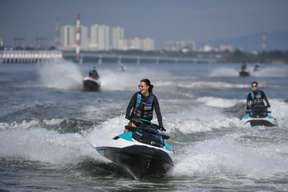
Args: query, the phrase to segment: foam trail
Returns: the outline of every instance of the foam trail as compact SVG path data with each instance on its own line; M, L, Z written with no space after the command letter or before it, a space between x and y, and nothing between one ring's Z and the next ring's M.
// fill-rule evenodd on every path
M239 76L239 71L233 68L218 68L210 72L209 76L212 77L235 77Z
M269 67L265 68L260 68L259 71L254 72L253 71L252 76L261 77L287 77L288 75L288 68L271 67L267 68Z
M130 90L137 89L137 85L138 85L140 80L144 78L148 78L153 82L151 83L158 82L157 80L161 78L163 78L168 75L167 74L163 72L156 72L151 70L138 67L134 69L134 68L129 67L125 72L114 71L108 70L102 70L101 73L101 81L102 89L105 90Z
M239 103L245 103L245 102L244 98L243 100L233 99L228 99L213 97L199 97L201 98L197 98L197 101L201 102L208 106L222 108L227 108L232 107Z
M61 134L56 131L42 128L38 128L35 126L39 126L39 121L24 121L18 124L16 123L9 124L5 123L0 123L0 157L5 157L22 158L28 160L45 162L59 165L76 164L88 157L103 162L109 162L100 155L99 155L93 146L103 146L112 144L112 138L122 132L126 123L125 117L119 116L114 118L110 119L95 127L92 127L92 130L82 134L74 133L69 133ZM59 123L59 119L46 120L48 124L55 124Z
M241 88L246 88L250 85L242 84L236 84L224 82L220 82L200 81L196 81L198 82L183 83L179 83L178 86L180 87L187 88L204 89L212 89L210 88L217 89L221 89L234 88L243 89Z
M120 116L113 118L106 121L101 124L93 129L87 136L86 139L94 146L109 146L112 144L113 144L112 138L119 134L119 133L123 132L124 128L124 126L128 123L126 119L124 117Z
M74 63L63 60L52 60L54 61L50 61L47 63L39 64L38 66L38 70L41 82L46 87L60 89L81 89L82 87L82 83L83 77L78 66Z
M104 159L98 156L94 149L90 147L86 140L79 134L60 134L55 131L49 131L45 129L35 128L30 129L9 129L0 131L0 157L20 157L29 160L37 161L46 162L59 165L64 165L72 163L78 163L84 157L88 156L99 160Z
M228 135L218 139L199 142L186 148L186 151L178 155L173 173L171 173L177 176L185 176L204 175L217 176L221 175L225 176L227 172L228 175L232 173L245 175L249 177L257 177L255 178L270 176L276 173L284 173L288 171L288 159L282 154L287 154L288 148L286 144L278 145L258 145L257 147L253 145L242 145L241 142L237 142L239 135L233 134L235 135Z
M235 128L240 127L242 126L240 121L239 118L234 117L234 118L229 117L223 113L223 112L218 109L209 107L209 106L202 105L200 106L196 106L192 108L187 109L177 113L170 116L168 116L167 129L168 130L174 130L176 129L184 133L190 133L210 131L216 129Z

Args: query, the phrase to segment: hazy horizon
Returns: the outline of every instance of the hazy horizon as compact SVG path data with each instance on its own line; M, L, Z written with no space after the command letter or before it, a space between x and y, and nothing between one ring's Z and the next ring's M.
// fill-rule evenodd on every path
M288 27L287 22L288 14L287 10L288 6L288 1L282 0L275 1L271 0L217 0L219 1L205 0L192 1L186 0L179 1L173 0L160 0L154 1L150 0L142 1L124 0L120 1L106 0L87 0L83 1L77 0L64 0L60 1L52 0L48 1L38 0L28 0L24 1L8 0L1 0L0 13L0 36L7 42L11 42L14 37L23 37L28 41L32 41L37 37L43 37L53 41L57 21L60 25L69 24L74 24L76 16L80 13L82 24L89 26L95 23L100 24L105 24L113 26L120 26L124 27L126 36L131 37L137 36L142 37L150 37L156 41L157 47L162 46L163 42L171 40L193 40L197 42L205 42L242 36L264 32L288 32Z

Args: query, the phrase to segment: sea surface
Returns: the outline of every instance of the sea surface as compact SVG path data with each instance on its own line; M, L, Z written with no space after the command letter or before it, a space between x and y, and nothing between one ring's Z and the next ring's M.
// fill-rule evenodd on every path
M204 192L211 191L250 191L288 191L288 65L277 65L261 64L259 71L253 72L253 64L248 65L252 77L238 78L239 64L125 64L125 71L121 71L119 64L107 64L95 65L101 77L102 88L100 92L82 92L82 79L94 65L92 64L77 65L67 61L58 60L45 63L33 64L0 64L0 191L98 191L166 191ZM149 78L154 85L154 92L159 100L165 126L175 153L175 165L165 178L152 178L134 179L127 173L98 154L93 146L110 145L112 137L122 132L128 121L123 117L130 98L136 90L141 78ZM240 117L244 114L246 97L249 92L249 84L254 80L258 81L261 89L265 91L271 103L272 114L278 121L278 127L252 127L241 124Z

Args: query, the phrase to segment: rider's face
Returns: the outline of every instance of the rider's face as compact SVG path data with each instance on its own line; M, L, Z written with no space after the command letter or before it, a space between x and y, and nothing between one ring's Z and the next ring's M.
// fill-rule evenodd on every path
M149 86L145 84L147 83L144 82L140 82L139 86L140 92L140 93L144 95L148 93Z
M257 84L252 84L251 87L252 91L256 91L257 89Z

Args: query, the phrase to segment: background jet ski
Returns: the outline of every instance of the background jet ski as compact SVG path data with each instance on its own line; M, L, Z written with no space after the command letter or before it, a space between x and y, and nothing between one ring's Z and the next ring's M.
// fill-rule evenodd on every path
M257 64L255 64L253 70L255 72L259 71L260 66Z
M165 135L158 130L160 128L154 124L148 125L141 125L135 128L125 127L130 130L126 133L121 134L113 138L114 142L114 146L108 146L96 147L96 150L102 155L117 165L122 167L126 169L133 177L139 178L147 176L161 177L165 175L173 166L173 153L170 145L165 142L165 140L169 139L169 136Z
M250 74L247 70L247 65L246 64L242 64L241 69L239 73L239 76L242 77L246 77L250 76Z
M97 72L95 68L93 70L89 71L89 76L85 77L83 81L83 86L84 90L89 91L99 91L101 84L99 78L99 74Z
M263 108L257 107L250 111L247 111L245 115L241 118L241 120L244 124L249 123L250 123L251 126L276 126L277 124L277 120L272 116L270 111L267 111L267 108L261 107Z

